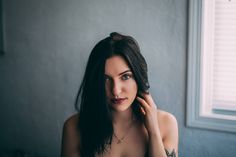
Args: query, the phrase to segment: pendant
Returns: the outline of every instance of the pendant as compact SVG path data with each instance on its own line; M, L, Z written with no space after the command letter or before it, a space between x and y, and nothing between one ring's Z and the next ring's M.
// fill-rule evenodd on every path
M119 139L118 138L117 144L119 144L123 142Z

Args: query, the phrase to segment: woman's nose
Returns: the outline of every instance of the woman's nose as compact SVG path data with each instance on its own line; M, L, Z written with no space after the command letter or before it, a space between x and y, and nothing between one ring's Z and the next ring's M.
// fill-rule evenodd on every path
M121 84L122 83L117 82L119 81L114 81L112 87L111 91L112 89L112 95L115 96L119 96L121 92L122 89Z

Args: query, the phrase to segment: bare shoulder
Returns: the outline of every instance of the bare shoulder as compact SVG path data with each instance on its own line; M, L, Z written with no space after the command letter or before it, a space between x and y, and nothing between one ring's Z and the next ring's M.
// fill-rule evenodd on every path
M178 124L176 119L174 115L168 112L161 110L158 109L157 112L158 116L158 120L160 128L160 130L162 134L162 138L164 146L167 151L172 152L174 151L176 154L177 157L178 155Z
M168 112L158 109L157 110L158 119L159 119L161 123L170 124L177 124L177 121L174 115Z
M77 137L78 139L78 129L77 129L79 117L78 114L75 114L73 115L67 119L64 123L63 130L64 135L67 137L75 137L73 138Z
M78 122L78 114L75 114L68 118L64 123L63 129L62 142L61 156L63 157L72 156L79 153L78 151L79 143L79 133L77 128Z
M66 120L64 124L64 128L67 129L77 128L76 127L78 122L79 116L78 114L75 114L73 115Z
M176 117L172 114L168 112L158 109L157 111L158 119L160 125L161 131L162 129L163 136L167 135L170 131L172 131L170 132L174 131L178 132L178 123Z

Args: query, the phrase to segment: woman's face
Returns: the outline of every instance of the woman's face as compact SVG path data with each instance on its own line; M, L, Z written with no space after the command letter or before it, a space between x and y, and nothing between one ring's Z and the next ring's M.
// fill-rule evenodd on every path
M131 105L136 97L137 92L138 88L132 72L125 60L120 56L114 56L106 60L105 67L105 85L107 101L113 110L118 111L124 111L128 109Z

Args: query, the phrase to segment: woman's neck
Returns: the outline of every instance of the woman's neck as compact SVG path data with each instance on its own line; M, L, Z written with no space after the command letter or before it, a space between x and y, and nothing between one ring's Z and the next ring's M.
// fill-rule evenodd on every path
M134 117L133 112L131 107L125 111L120 112L118 111L112 111L113 124L114 126L123 127L127 127L134 119Z

